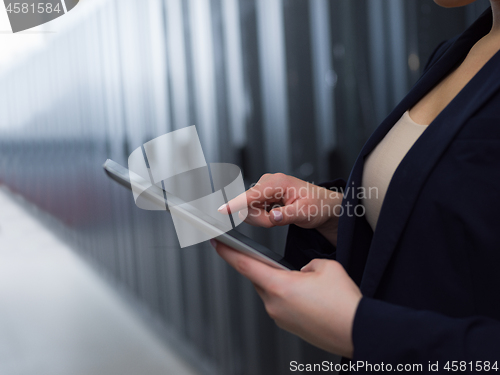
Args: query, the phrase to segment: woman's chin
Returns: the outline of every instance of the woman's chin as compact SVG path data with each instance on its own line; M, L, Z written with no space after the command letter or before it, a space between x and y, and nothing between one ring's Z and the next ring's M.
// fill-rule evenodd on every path
M440 6L447 8L461 7L462 6L468 5L478 0L434 0L434 2Z

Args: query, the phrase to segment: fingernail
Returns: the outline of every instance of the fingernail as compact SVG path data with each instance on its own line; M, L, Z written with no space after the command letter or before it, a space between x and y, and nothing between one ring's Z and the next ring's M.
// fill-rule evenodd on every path
M228 204L224 204L222 205L218 208L218 210L219 212L225 210L227 205Z
M215 249L217 246L217 242L213 239L212 240L211 238L210 243Z
M281 211L275 210L277 211L273 211L273 217L276 222L279 222L283 220L283 215Z

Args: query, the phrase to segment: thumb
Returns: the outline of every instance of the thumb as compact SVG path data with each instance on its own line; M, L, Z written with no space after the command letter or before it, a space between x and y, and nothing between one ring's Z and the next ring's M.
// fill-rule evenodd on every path
M269 218L272 224L276 226L282 226L292 224L296 224L304 221L305 215L303 211L299 206L299 202L298 200L291 204L280 207L273 208L269 213Z

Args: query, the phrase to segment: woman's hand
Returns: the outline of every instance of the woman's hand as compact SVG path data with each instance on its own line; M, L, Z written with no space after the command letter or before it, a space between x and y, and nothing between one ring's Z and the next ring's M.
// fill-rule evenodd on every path
M342 194L338 192L329 190L306 182L291 176L279 173L275 174L266 174L262 176L256 185L237 197L230 201L218 210L223 213L236 212L248 209L245 221L250 224L267 228L292 224L305 228L315 228L334 245L336 245L337 237L338 218L341 211ZM240 212L240 217L245 217Z
M276 269L230 248L222 243L212 240L212 244L216 249L219 255L244 276L252 282L263 301L267 312L280 328L284 329L300 337L311 344L330 352L347 357L352 358L353 353L352 330L355 312L362 296L359 289L338 262L332 260L316 259L312 261L300 271L289 271Z

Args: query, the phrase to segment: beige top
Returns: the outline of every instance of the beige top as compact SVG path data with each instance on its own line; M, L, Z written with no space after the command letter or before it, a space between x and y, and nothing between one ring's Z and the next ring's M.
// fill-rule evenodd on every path
M368 156L365 161L362 180L362 184L364 195L363 204L365 208L367 220L373 231L375 229L381 209L389 184L396 169L404 157L416 141L427 127L416 123L412 120L407 111Z

